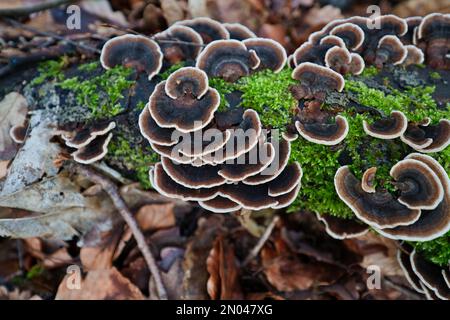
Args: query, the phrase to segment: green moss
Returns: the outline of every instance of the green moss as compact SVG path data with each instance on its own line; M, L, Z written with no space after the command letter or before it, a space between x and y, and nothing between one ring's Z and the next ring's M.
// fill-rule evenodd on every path
M438 72L434 71L430 73L430 78L434 80L438 80L441 79L441 75Z
M185 66L185 63L183 62L181 62L170 66L168 69L163 72L159 74L159 76L162 80L166 80L172 73Z
M57 85L63 89L71 91L74 94L78 104L85 106L90 112L91 116L95 119L112 117L118 114L124 110L124 106L120 102L124 97L123 93L132 86L135 82L128 79L132 73L132 69L117 66L98 75L93 77L89 77L84 80L77 76L62 81ZM84 71L93 67L92 63L84 66Z
M108 159L118 162L124 165L128 171L134 171L133 178L140 182L143 188L147 189L151 188L148 173L150 166L159 161L159 155L157 154L149 147L142 149L140 145L130 146L130 142L122 136L115 136L108 146Z
M227 102L226 95L236 90L238 90L238 85L234 83L230 83L220 78L210 78L209 81L209 86L217 90L220 96L220 100L219 111L223 111L227 109L229 107L229 103Z
M416 250L422 254L430 261L434 263L443 267L448 265L450 262L450 232L449 232L443 236L431 241L423 242L418 242L412 243Z
M93 62L84 64L83 64L78 67L78 69L79 71L92 72L94 71L99 67L100 63L96 61Z
M373 77L377 75L379 73L379 69L374 66L369 66L364 69L360 76L363 77Z
M31 85L38 85L43 84L47 80L51 80L55 79L60 82L64 77L63 69L68 65L68 60L66 56L64 56L58 60L51 60L43 62L39 64L38 69L39 75L31 81Z
M426 117L430 117L433 123L448 115L448 110L439 110L432 96L435 90L435 86L410 87L403 91L394 89L388 94L378 89L370 88L362 81L346 80L345 91L355 93L360 104L367 106L374 107L388 115L394 110L403 111L410 121L418 121L422 120Z

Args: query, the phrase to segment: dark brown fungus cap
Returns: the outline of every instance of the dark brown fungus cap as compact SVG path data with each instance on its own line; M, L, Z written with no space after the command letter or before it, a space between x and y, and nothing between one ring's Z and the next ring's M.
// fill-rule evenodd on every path
M173 136L175 129L169 128L162 128L158 126L151 116L149 109L148 110L148 103L141 113L139 117L139 126L141 134L151 143L154 143L163 146L170 146L175 144L180 140Z
M381 67L385 64L391 64L395 65L403 63L407 56L407 50L405 47L397 37L392 35L386 35L380 39L376 52L375 64L377 67Z
M206 46L197 58L196 67L205 71L209 77L219 77L232 83L241 77L249 75L252 70L256 69L259 65L260 61L255 51L247 50L246 46L243 43L236 40L217 40Z
M199 134L197 138L197 132L190 133L189 143L185 142L185 140L180 150L181 154L190 157L200 157L208 155L219 150L224 147L229 140L232 136L232 132L230 130L222 131L214 130L212 135L208 135L208 128L204 132L201 130L198 131Z
M426 293L425 292L422 287L421 282L418 276L414 272L411 264L410 255L413 249L412 247L406 244L402 244L400 248L397 251L397 260L400 266L404 273L405 277L413 289L422 294Z
M419 16L412 16L414 17L409 17L405 18L405 20L408 26L408 30L407 31L401 38L402 42L408 45L414 44L415 46L417 43L417 38L416 40L417 34L417 29L423 19L423 17Z
M364 59L358 54L356 53L350 53L351 57L350 70L349 68L350 73L354 75L358 75L362 73L364 71L365 65Z
M251 38L256 38L257 36L247 27L239 23L223 23L222 25L226 28L229 33L231 39L239 40L240 41Z
M303 173L301 166L296 162L286 166L284 170L274 179L268 182L268 194L273 197L276 197L287 193L293 190L300 183Z
M335 71L341 74L345 74L350 71L350 67L352 58L349 51L345 48L335 46L330 49L326 52L324 62L325 60L325 66L330 68Z
M186 93L174 100L166 94L168 83L167 81L161 81L155 88L149 100L149 110L152 117L158 125L163 128L175 128L181 132L191 132L203 128L209 124L213 118L216 111L220 103L220 95L215 89L210 88L200 99L194 95L196 93L189 90L185 90L184 82L178 84L179 88L184 88L180 90L173 90L177 93L181 91ZM193 83L189 82L188 88Z
M411 65L415 65L420 64L424 62L424 54L421 49L413 45L406 45L405 47L407 50L407 55L405 59L402 64L405 66Z
M161 163L157 163L152 170L150 170L149 174L152 185L158 192L165 196L183 200L186 201L204 201L212 199L218 195L218 187L206 188L188 188L178 183L169 176L164 169Z
M427 288L431 289L438 298L444 300L450 300L450 289L447 285L442 275L442 270L439 266L427 261L416 252L416 250L413 250L410 256L411 264L413 270L420 280Z
M167 78L165 87L165 91L167 95L173 99L177 99L182 97L186 95L200 99L208 92L209 86L208 82L208 78L205 72L197 68L191 67L184 67L174 72Z
M14 142L18 144L20 144L24 143L26 137L28 125L27 124L23 125L16 125L10 128L9 135Z
M272 206L271 208L273 209L277 209L284 208L288 206L294 202L297 197L298 194L301 186L300 182L296 187L287 193L281 195L276 197L275 199L277 200L277 204Z
M191 28L197 32L202 38L205 45L213 41L218 40L222 40L229 39L230 35L226 28L220 23L212 19L205 17L195 18L190 20L186 20L180 21L175 23L175 25L183 25Z
M298 138L298 134L290 132L283 132L282 135L283 139L290 142L294 141Z
M278 201L274 198L268 195L267 189L267 185L261 185L251 186L240 183L234 184L227 184L221 187L221 196L225 197L237 203L243 207L247 209L256 210L260 210L273 207L277 205Z
M95 123L95 125L88 125L63 134L61 136L65 142L65 144L69 147L78 149L86 146L92 142L95 138L99 136L106 135L109 131L113 130L116 126L115 122L102 122L100 123Z
M342 92L345 82L344 78L338 73L326 67L309 62L305 62L298 65L292 72L292 78L300 81L300 83L297 94L298 98L302 97L305 98L311 98L313 97L319 100L323 100L327 92L334 91Z
M401 203L412 209L420 209L431 210L436 208L443 199L444 193L443 187L436 173L428 166L422 162L412 159L406 159L401 161L400 161L391 168L390 175L396 180L395 185L401 192L401 196L397 199Z
M441 151L445 149L450 143L450 121L446 119L441 119L437 125L431 125L424 127L426 132L427 136L432 138L432 143L424 148L420 149L421 152L428 153L432 153Z
M177 163L165 157L161 157L161 163L165 172L177 183L188 188L198 189L199 188L209 188L221 185L225 183L226 179L222 177L219 173L220 167L205 164L198 167L193 166L189 164L183 164Z
M417 124L413 124L409 123L407 129L404 134L400 137L402 141L411 147L416 150L420 150L427 147L433 142L432 138L426 136L426 133L422 126L421 126Z
M126 67L133 67L139 72L147 72L149 81L161 70L163 59L163 54L155 41L143 36L126 34L126 35L116 37L107 41L103 47L100 59L102 65L105 69L109 69L118 65L122 65Z
M417 29L417 40L426 42L427 63L433 68L437 68L450 69L450 59L448 55L450 32L450 14L433 13L425 16Z
M364 31L357 25L352 23L345 23L335 27L330 31L330 35L334 35L340 38L342 38L346 46L350 50L357 50L363 44L365 37Z
M274 158L270 164L264 170L257 174L249 177L244 180L243 179L243 183L250 185L255 185L265 183L272 180L278 176L284 169L287 165L289 160L291 148L290 149L290 144L286 139L281 139L278 143L278 147L275 148L275 154Z
M222 163L228 160L235 159L252 149L258 142L262 132L262 126L257 112L251 109L247 109L243 114L241 123L237 126L233 128L231 136L227 141L223 149L218 150L210 154L202 156L202 159L206 162L212 164Z
M447 233L450 229L450 184L447 173L441 165L433 158L427 155L416 153L412 153L405 159L413 159L421 162L425 164L437 175L444 190L444 198L434 210L422 210L422 213L419 219L413 224L406 226L401 226L389 229L376 230L381 234L386 237L393 239L397 239L411 241L429 241L437 238Z
M408 30L408 26L406 20L395 15L389 14L387 15L379 16L374 19L374 22L378 22L380 23L381 31L382 29L385 34L390 34L398 36L402 36L405 35Z
M377 167L371 167L364 172L362 178L361 186L364 191L368 193L372 193L376 192L375 186L374 186L376 171L377 173Z
M164 59L170 66L184 61L195 60L202 48L203 41L200 35L192 29L188 27L180 25L173 25L166 30L155 35L154 38L158 43L164 55Z
M337 46L342 48L346 48L345 42L339 37L337 36L331 35L329 35L324 37L319 41L320 45L324 45ZM316 45L317 47L317 44Z
M345 219L338 218L327 214L322 215L316 212L316 216L318 220L322 222L325 226L326 232L332 237L339 240L357 237L363 235L368 232L369 228L368 226L359 222L355 220Z
M342 24L347 22L347 19L337 19L331 21L320 30L315 32L311 33L308 38L308 42L314 43L318 43L320 42L322 38L326 37L332 29L338 25Z
M287 55L285 50L283 46L277 42L271 39L265 38L253 38L242 41L248 50L254 50L258 56L260 60L260 64L256 70L270 69L276 72L281 71L285 65L287 60Z
M364 130L367 134L376 138L383 139L393 139L398 138L403 135L407 128L408 124L408 120L402 112L398 111L392 111L389 117L384 117L370 124L364 120L363 125Z
M95 162L103 158L107 154L108 148L107 150L108 145L112 138L112 133L110 133L97 137L87 145L83 147L72 153L73 159L77 162L84 164L90 164Z
M227 161L226 163L222 164L218 174L229 181L241 181L248 177L256 175L268 167L274 158L275 156L275 150L272 144L262 142L262 141L246 153L231 161Z
M242 208L243 207L239 204L227 198L220 196L218 196L213 199L205 201L200 201L199 204L202 207L207 210L218 213L226 213L236 211Z
M196 160L195 158L184 155L181 151L183 147L183 144L181 143L174 146L165 146L152 143L150 143L151 147L154 151L160 155L168 158L179 163L186 164L194 164L192 163Z
M349 129L347 119L339 115L335 117L335 123L323 123L319 122L311 123L303 123L299 121L296 121L295 125L300 135L307 140L318 144L329 145L335 145L343 141L347 135Z
M407 225L415 222L419 218L421 211L416 209L410 209L396 200L389 192L383 192L367 193L361 188L361 183L351 172L348 166L343 166L337 170L334 180L335 188L339 197L355 214L359 219L373 227L381 228L394 227L400 225Z

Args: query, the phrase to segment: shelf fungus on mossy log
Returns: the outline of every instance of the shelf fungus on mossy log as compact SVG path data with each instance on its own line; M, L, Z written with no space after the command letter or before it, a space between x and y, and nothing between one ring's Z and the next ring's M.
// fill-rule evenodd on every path
M408 125L408 120L404 113L399 111L392 111L389 117L384 117L375 121L370 124L364 120L363 125L364 131L369 135L376 138L383 139L393 139L398 138L404 134L407 129Z
M196 67L205 71L208 77L218 77L230 82L234 82L244 76L248 76L251 72L259 67L261 61L256 52L247 48L244 43L236 40L217 40L208 44L203 50L197 58Z
M60 128L61 138L65 141L65 145L70 148L77 149L72 154L73 159L77 162L84 164L90 164L102 159L106 154L108 150L107 147L112 138L112 134L111 131L116 127L116 123L113 121L101 121L95 123L79 127L72 125L66 125Z
M441 119L438 124L430 125L429 122L421 123L413 123L409 124L405 132L401 136L401 140L417 151L425 153L432 153L444 150L450 143L450 121L446 119Z
M450 300L450 287L448 283L449 272L448 267L441 267L428 261L418 252L409 245L404 243L397 251L397 259L404 273L407 280L413 289L419 293L425 295L426 298L430 300Z
M110 39L106 42L102 49L100 60L102 65L105 69L109 69L115 66L120 65L127 67L131 67L135 69L139 72L146 72L150 81L156 74L158 74L162 66L163 58L163 54L158 44L154 41L144 36L127 34Z
M157 84L149 100L148 108L153 119L161 128L174 128L184 133L195 131L205 127L211 120L220 103L220 96L216 89L210 88L208 84L208 78L205 72L196 68L189 67L185 67L174 72L168 79Z
M191 28L181 25L174 25L162 32L155 34L154 39L159 45L164 57L164 63L169 66L172 65L187 61L195 61L203 46L203 39L196 31Z
M442 200L434 210L423 210L418 220L409 225L386 229L376 230L381 234L386 237L399 240L418 241L428 241L439 237L447 233L450 229L450 182L447 174L443 167L433 158L427 155L417 153L413 153L407 156L407 159L413 159L421 162L429 167L439 179L444 191L444 196Z
M189 20L177 21L174 25L182 25L191 28L199 34L202 38L204 44L208 44L216 40L223 40L230 39L230 35L228 31L225 26L218 22L212 19L205 17L200 17Z

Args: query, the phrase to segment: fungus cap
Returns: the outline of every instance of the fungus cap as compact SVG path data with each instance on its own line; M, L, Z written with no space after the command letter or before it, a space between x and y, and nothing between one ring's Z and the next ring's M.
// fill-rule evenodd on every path
M216 213L226 213L236 211L242 208L243 207L239 204L227 198L223 197L219 195L214 198L210 200L204 201L199 201L199 205L205 209Z
M99 136L93 140L87 145L82 147L73 153L72 152L73 159L77 162L84 164L90 164L102 159L107 153L108 149L108 145L112 138L112 133L108 133L110 134Z
M431 168L422 162L414 159L405 159L400 161L391 168L390 175L396 180L395 185L400 191L401 193L398 201L403 204L412 209L420 209L431 210L436 208L443 199L444 195L444 192L442 184L439 178Z
M108 69L112 68L118 65L122 65L126 67L133 67L139 72L146 72L148 76L149 81L161 70L163 59L163 54L158 44L154 41L144 36L127 34L110 39L106 42L102 49L100 60L103 68Z
M11 128L9 131L9 135L10 137L15 143L20 144L24 143L26 137L27 131L27 124L23 125L16 125L12 127Z
M349 129L348 123L345 117L339 115L335 117L335 123L327 124L329 123L301 123L300 121L296 121L295 125L300 135L308 141L320 144L327 145L334 145L338 144L344 140L348 133Z
M293 70L292 74L292 78L301 81L302 85L304 85L310 88L310 90L317 91L324 90L322 91L335 90L340 92L344 89L345 82L344 78L338 73L326 67L315 64L309 62L305 62L300 64Z
M251 38L257 38L256 34L247 27L246 26L239 23L223 23L222 25L226 28L229 33L231 39L239 40L240 41Z
M241 42L236 40L217 40L208 44L203 50L197 58L196 67L205 71L209 77L219 77L229 82L233 82L240 78L240 77L249 75L251 71L257 68L260 64L260 60L254 50L247 50L246 46Z
M355 220L343 219L331 216L332 215L324 214L322 215L316 212L316 218L320 221L325 225L325 229L328 235L336 239L342 240L345 239L354 238L365 234L369 231L369 227L367 225L360 223Z
M368 193L372 193L376 192L374 185L375 176L377 171L377 167L371 167L364 172L362 178L361 186L364 191Z
M334 35L342 38L346 45L349 50L358 50L364 42L365 36L364 32L358 25L351 23L344 23L335 27L330 31L330 35Z
M423 63L425 58L423 51L417 47L413 45L406 45L405 47L407 50L407 55L405 59L402 64L406 66L411 65L415 65Z
M384 64L390 64L397 65L403 63L407 56L408 51L407 50L400 40L400 39L395 36L391 35L387 35L382 37L379 42L377 47L375 63L378 67Z
M212 120L215 112L219 106L220 102L220 96L216 89L211 88L199 99L187 93L175 99L173 99L166 94L167 81L161 81L155 88L149 99L149 110L152 117L160 128L174 128L184 133L191 132L206 127Z
M200 17L189 20L184 20L176 22L174 25L181 25L189 27L196 31L202 38L204 44L210 43L216 40L225 40L230 38L230 35L226 28L220 23L210 18L206 17Z
M86 146L92 142L96 137L100 136L105 135L116 127L116 123L113 121L111 122L105 122L95 123L95 125L87 125L83 127L75 129L72 132L64 133L61 136L67 146L72 148L76 148L78 149Z
M395 227L401 225L408 225L413 223L419 219L421 211L417 209L410 209L393 198L391 194L387 192L383 192L367 193L362 190L361 183L351 172L348 166L343 166L338 169L335 175L334 182L336 191L339 197L355 214L359 219L373 227L382 228Z
M208 78L205 72L197 68L191 67L183 67L174 72L167 78L165 87L165 91L167 95L173 99L181 98L184 95L189 94L195 98L200 99L208 92L209 86L208 82Z
M419 219L411 225L379 230L376 231L388 238L399 240L416 241L429 241L437 238L447 233L450 229L450 215L448 214L450 211L450 184L447 173L441 165L433 158L427 155L416 153L412 153L405 158L408 159L414 159L422 162L428 166L439 178L444 190L444 198L440 204L433 210L427 211L423 210Z
M287 55L285 50L283 46L274 40L266 38L252 38L242 41L248 50L254 50L259 58L260 60L260 64L256 70L271 69L276 73L282 70L285 65L287 61Z
M369 135L376 138L383 139L394 139L399 137L403 135L407 128L408 124L408 120L406 116L402 112L398 111L392 111L389 117L385 117L377 120L371 124L364 120L363 125L364 131Z
M351 64L352 58L349 51L345 48L334 46L326 52L324 60L325 62L325 66L341 74L345 74L349 71L349 67Z

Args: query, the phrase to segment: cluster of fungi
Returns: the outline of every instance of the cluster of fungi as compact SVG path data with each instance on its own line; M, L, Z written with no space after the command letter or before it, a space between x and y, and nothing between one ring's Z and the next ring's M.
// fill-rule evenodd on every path
M381 69L387 66L406 66L425 63L431 68L450 70L450 15L432 14L425 17L400 18L391 14L375 18L355 17L332 21L321 30L310 35L309 39L288 57L284 48L272 39L259 38L245 26L238 24L222 24L206 17L177 22L165 31L150 37L127 34L109 40L102 49L101 65L107 69L120 65L131 67L147 75L149 80L159 80L139 118L139 130L162 159L150 169L149 177L153 187L163 195L188 201L195 201L207 210L222 213L245 209L256 210L287 207L296 199L301 185L302 169L297 162L290 161L291 142L300 137L316 144L335 146L344 141L349 131L348 120L336 110L325 110L320 107L330 92L341 92L345 85L345 75L359 75L369 64ZM361 235L371 228L386 237L403 241L429 241L446 234L450 229L450 184L447 173L438 161L426 153L442 152L450 143L450 121L445 118L434 124L427 118L419 122L409 121L403 112L395 110L370 123L364 120L363 129L368 136L385 140L398 139L412 148L412 152L392 167L390 173L396 193L378 189L375 183L377 167L368 168L359 180L345 164L336 171L334 182L337 194L354 213L359 220L344 220L326 215L319 215L329 234L340 239ZM221 95L208 83L214 77L231 83L262 70L269 69L276 73L285 68L292 68L292 78L298 82L290 88L293 96L303 104L292 113L292 123L280 137L267 133L260 120L260 116L255 110L234 108L220 109ZM398 256L415 289L429 297L449 298L448 271L426 261L413 250L403 249ZM63 137L69 147L76 148L74 159L83 163L90 163L104 156L115 123L103 123L94 127L78 128L64 132ZM185 65L163 80L158 78L159 72L181 62ZM215 135L201 140L200 146L194 145L198 133L213 128Z

